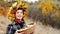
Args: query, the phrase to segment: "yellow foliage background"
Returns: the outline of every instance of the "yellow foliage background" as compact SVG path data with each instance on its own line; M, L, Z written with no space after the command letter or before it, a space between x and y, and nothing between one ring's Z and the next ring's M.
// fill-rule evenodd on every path
M16 15L10 13L15 11L12 11L12 10L15 4L17 6L15 6L17 10L19 7L24 9L25 10L24 13L24 17L27 17L28 11L28 5L24 3L20 2L16 4L16 3L17 2L13 3L11 7L9 8L7 16L12 22L15 18L14 16ZM12 8L12 6L13 6L13 7Z

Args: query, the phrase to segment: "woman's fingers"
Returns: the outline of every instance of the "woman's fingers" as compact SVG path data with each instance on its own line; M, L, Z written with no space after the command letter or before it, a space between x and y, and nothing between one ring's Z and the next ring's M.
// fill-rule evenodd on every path
M22 33L18 33L20 34L24 34L24 32L20 32Z
M24 32L20 32L18 29L15 33L16 34L24 34Z

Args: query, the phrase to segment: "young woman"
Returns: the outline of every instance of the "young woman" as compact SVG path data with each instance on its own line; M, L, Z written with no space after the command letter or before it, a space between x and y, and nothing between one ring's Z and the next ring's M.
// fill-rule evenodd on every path
M25 24L23 17L24 17L24 10L22 8L18 8L15 12L14 15L15 13L15 21L14 19L13 23L9 24L7 28L6 34L23 34L23 31L22 33L18 33L18 31L22 28L26 26L26 22Z

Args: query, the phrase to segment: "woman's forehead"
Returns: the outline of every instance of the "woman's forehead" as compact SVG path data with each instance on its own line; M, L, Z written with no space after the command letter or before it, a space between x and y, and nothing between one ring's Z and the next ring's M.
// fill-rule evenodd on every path
M17 10L17 12L23 12L23 10Z

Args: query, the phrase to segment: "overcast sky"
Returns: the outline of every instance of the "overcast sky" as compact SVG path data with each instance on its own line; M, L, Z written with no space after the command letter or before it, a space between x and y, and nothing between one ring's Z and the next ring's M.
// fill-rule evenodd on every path
M39 1L37 0L27 0L25 1L32 2Z

